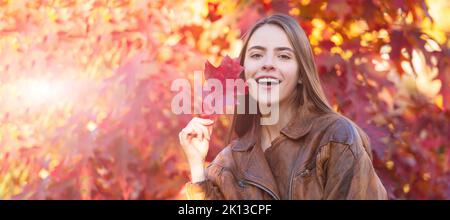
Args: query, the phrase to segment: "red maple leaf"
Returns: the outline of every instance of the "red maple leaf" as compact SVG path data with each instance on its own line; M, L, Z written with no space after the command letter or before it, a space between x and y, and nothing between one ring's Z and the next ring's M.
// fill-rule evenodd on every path
M226 55L218 67L213 66L209 61L206 61L205 66L205 79L207 83L209 79L214 79L218 80L222 84L223 92L222 90L223 103L222 107L229 105L233 105L233 106L237 104L237 95L247 94L248 90L248 87L246 83L243 91L239 87L235 87L234 84L227 83L227 79L235 80L240 79L239 75L244 69L239 63L238 59L233 59ZM204 114L199 117L210 118L215 118L215 114L205 114L206 110L209 107L203 103L203 110ZM233 94L226 94L231 91L233 91ZM203 97L205 97L206 93L203 93Z
M208 2L208 19L212 22L214 22L222 18L222 15L218 13L219 3L216 3Z
M223 83L225 84L225 80L228 79L237 79L239 78L239 74L242 72L243 68L237 59L233 59L228 56L225 56L222 61L220 65L218 67L214 67L209 61L206 61L205 66L205 78L208 79L214 78L219 80Z

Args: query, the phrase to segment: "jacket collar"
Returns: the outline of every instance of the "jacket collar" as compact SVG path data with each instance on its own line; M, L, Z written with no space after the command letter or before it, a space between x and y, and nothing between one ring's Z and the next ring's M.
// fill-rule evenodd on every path
M260 141L258 140L260 132L259 127L254 124L249 132L238 140L232 147L233 152L233 158L235 159L236 167L243 176L243 178L255 184L270 194L275 199L280 199L278 188L271 169L266 159L263 151L259 144ZM302 114L297 114L289 124L281 130L281 133L287 137L293 139L298 139L303 137L311 131L313 124L320 123L318 119L324 117L319 114L305 114L301 117L298 116ZM259 123L259 119L254 121Z

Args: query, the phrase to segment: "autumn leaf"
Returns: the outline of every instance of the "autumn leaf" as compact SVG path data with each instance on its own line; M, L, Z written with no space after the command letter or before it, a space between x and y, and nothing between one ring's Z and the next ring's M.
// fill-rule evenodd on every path
M219 3L216 3L208 2L208 19L212 22L214 22L222 18L222 15L218 13L218 9Z
M217 67L213 66L209 61L206 61L205 66L205 79L210 79L214 78L220 80L224 85L226 79L237 79L239 78L239 74L243 71L243 68L239 63L237 59L233 59L228 56L225 56L222 61L220 65Z
M218 106L224 108L228 106L233 106L237 104L237 96L247 93L247 86L245 83L243 87L235 86L235 84L230 84L231 80L238 82L244 82L239 76L244 69L240 64L237 59L233 59L226 55L218 67L213 66L209 61L206 61L205 66L205 72L204 70L206 84L211 83L211 80L215 80L222 85L222 89L221 93L223 102L221 103L213 103ZM203 112L204 114L200 117L214 118L214 114L211 114L212 110L208 103L203 103ZM203 95L205 99L207 94L204 92Z

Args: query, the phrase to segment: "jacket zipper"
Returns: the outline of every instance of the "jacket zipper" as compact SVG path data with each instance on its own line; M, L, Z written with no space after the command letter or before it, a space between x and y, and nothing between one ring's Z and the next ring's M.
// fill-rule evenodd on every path
M266 187L262 185L252 181L248 180L244 180L244 182L249 183L251 185L253 185L263 190L270 195L276 200L280 200L280 198L274 193L269 189Z
M314 167L310 167L306 166L306 167L295 172L292 172L291 174L289 190L289 199L291 199L293 198L292 194L293 182L294 177L301 175L303 177L305 175L309 175L311 171Z

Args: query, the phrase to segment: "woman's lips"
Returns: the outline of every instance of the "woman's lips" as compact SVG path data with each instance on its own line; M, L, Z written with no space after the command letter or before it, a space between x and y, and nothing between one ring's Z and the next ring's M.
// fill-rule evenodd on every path
M278 83L258 83L258 88L267 89L265 90L270 90L276 87L277 85L278 87L280 83L276 82Z
M268 76L263 76L256 78L255 82L256 81L257 83L259 88L263 88L264 89L269 90L276 86L278 86L281 82L280 80L274 77Z

